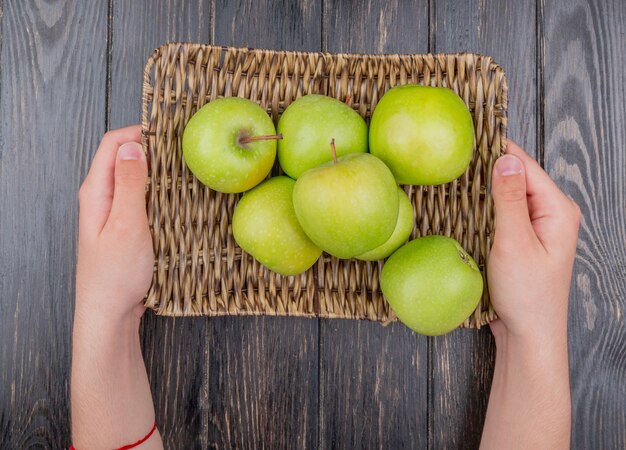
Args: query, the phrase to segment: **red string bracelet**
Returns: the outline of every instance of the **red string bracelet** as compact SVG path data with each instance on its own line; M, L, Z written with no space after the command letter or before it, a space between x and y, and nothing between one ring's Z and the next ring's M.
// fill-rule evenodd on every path
M156 429L157 428L156 421L155 421L151 429L147 435L138 441L132 444L123 446L116 449L114 450L126 450L131 449L140 445L149 439ZM74 446L72 445L69 450L76 450Z

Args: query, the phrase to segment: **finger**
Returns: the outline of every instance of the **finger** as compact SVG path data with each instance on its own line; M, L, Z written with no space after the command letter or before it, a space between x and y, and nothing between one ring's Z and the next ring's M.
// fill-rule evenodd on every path
M527 199L530 217L537 236L546 249L550 248L550 242L557 242L570 231L574 232L578 230L570 222L578 220L577 207L559 188L538 163L513 142L509 141L507 148L507 153L519 157L524 163L526 170L527 189L528 195Z
M527 201L526 180L525 167L521 160L515 156L508 154L499 158L495 163L492 176L492 186L491 190L494 202L497 226L496 230L497 236L501 235L508 236L508 240L514 239L516 244L525 245L535 236L530 219Z
M80 213L79 224L81 233L92 233L97 235L102 230L110 212L114 189L114 172L117 150L123 143L132 141L141 142L141 127L137 125L109 132L105 134L95 155L88 174L81 188L79 196L80 202Z
M514 142L509 140L507 144L507 154L511 154L518 157L524 164L526 171L528 200L531 219L532 220L552 214L553 215L560 213L569 202L568 198L559 188L550 177L533 158L529 155Z
M85 180L85 184L95 186L109 186L112 195L113 189L113 170L115 166L116 155L118 150L121 145L127 142L141 142L141 125L137 125L110 131L105 134L95 155L89 172Z
M126 230L135 228L140 229L146 222L145 192L148 171L146 158L141 145L135 142L130 142L122 145L117 154L115 169L115 181L113 198L110 215L105 226L121 227Z

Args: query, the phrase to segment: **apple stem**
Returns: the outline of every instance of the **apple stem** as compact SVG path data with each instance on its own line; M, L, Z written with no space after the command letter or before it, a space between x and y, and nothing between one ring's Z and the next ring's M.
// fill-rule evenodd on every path
M331 149L333 156L333 161L335 165L337 162L337 156L335 144L335 140L336 139L332 138L330 143Z
M239 140L239 144L245 144L256 141L271 140L276 140L283 139L283 135L281 134L275 134L275 135L253 136L249 136L240 138Z

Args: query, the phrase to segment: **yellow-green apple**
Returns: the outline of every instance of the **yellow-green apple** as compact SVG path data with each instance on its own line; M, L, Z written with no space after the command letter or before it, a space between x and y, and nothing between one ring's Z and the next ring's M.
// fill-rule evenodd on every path
M307 237L297 220L293 204L293 192L295 181L285 176L271 178L243 195L236 206L232 220L232 230L234 238L239 246L271 270L283 275L295 275L305 271L313 265L320 256L322 251Z
M471 257L456 240L443 236L427 236L411 241L399 249L386 261L381 272L380 283L383 294L400 321L416 332L432 336L444 334L459 326L476 308L481 298L483 289L483 279L478 267Z
M269 173L273 166L276 154L276 139L280 139L271 119L263 109L254 102L243 98L229 97L215 100L205 105L192 116L185 128L183 135L182 145L185 162L194 175L204 184L216 191L227 193L238 193L251 189L262 181Z
M430 185L438 185L452 181L464 173L472 159L474 142L474 131L472 117L463 100L453 91L447 88L412 85L402 85L393 88L384 94L373 113L370 125L369 136L370 152L385 162L389 166L399 184Z
M296 215L306 234L321 248L331 255L341 258L350 258L364 253L385 243L395 229L398 213L398 201L397 186L391 172L382 161L368 153L351 153L316 168L311 169L299 177L295 185L293 197Z
M295 179L310 169L331 161L332 156L328 150L328 143L334 137L336 144L337 157L350 153L367 152L368 146L368 135L367 126L363 118L351 108L340 101L330 97L315 94L311 94L299 98L287 107L281 116L277 128L283 139L278 142L278 159L281 167L286 174Z
M398 216L396 226L392 234L387 241L378 247L356 257L357 259L371 261L380 260L388 257L403 244L407 241L413 229L413 207L407 195L403 189L398 188L399 206Z

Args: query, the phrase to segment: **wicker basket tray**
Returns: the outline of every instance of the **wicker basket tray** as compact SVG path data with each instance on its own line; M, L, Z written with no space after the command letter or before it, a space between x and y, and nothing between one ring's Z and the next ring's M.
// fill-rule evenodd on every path
M396 319L380 292L379 278L382 262L339 260L326 254L306 273L291 277L281 276L266 269L238 247L231 234L230 220L239 195L217 193L199 183L186 167L182 158L181 141L185 125L197 109L215 98L226 96L244 97L259 103L277 121L282 111L300 95L319 92L345 101L367 120L384 92L394 85L408 83L451 87L466 102L474 118L476 141L473 161L464 175L452 183L435 187L405 186L414 207L415 221L413 237L429 234L442 234L456 238L475 259L484 272L494 230L494 210L488 187L494 162L506 146L507 88L504 70L488 57L474 54L406 55L373 55L310 53L242 49L184 43L172 43L156 49L145 66L142 113L144 142L151 168L147 196L147 206L156 259L153 281L144 303L161 315L176 316L207 315L279 315L376 320L386 323ZM481 304L463 326L478 327L495 318L486 289Z

